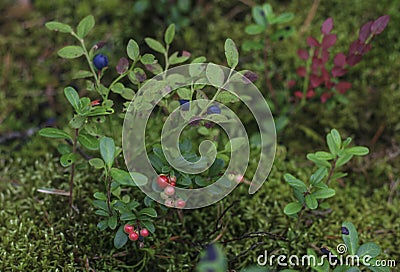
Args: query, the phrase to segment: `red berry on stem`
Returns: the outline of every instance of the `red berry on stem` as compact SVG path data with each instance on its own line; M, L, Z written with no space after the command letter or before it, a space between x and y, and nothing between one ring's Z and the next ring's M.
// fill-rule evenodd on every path
M132 225L126 224L124 227L124 232L128 234L132 233L133 231L134 233L134 227Z
M169 182L169 180L167 176L163 175L159 175L157 178L157 183L160 188L164 188L168 186Z
M175 182L171 182L170 185L174 187L176 186L176 183Z
M175 205L177 208L181 208L185 207L186 203L184 200L180 199L178 199L177 201L176 199Z
M149 235L149 231L145 228L144 228L140 230L140 235L144 237L150 236Z
M129 239L133 241L134 241L138 240L139 236L140 235L136 232L133 232L129 234Z
M176 183L177 180L176 176L171 176L169 177L170 183Z

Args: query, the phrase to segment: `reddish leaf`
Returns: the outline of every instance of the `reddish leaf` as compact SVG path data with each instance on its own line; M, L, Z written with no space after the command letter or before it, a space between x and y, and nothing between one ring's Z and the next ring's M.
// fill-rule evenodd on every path
M325 83L325 84L330 81L331 78L329 73L325 67L322 67L321 70L321 74L322 74L321 76L323 80Z
M349 55L354 54L361 54L362 50L363 52L363 48L365 45L365 43L363 43L359 40L358 39L356 40L350 45L349 50Z
M250 71L246 71L244 74L245 83L254 82L258 79L258 75L254 72Z
M329 58L329 54L328 50L322 50L321 57L321 61L323 65L328 62Z
M311 88L315 88L321 85L323 82L324 81L323 78L318 76L314 74L313 73L310 77L310 86Z
M122 74L126 72L127 71L129 66L129 62L128 59L123 57L124 58L120 58L116 67L116 70L118 74Z
M289 89L292 88L296 85L296 81L292 79L293 80L289 80L287 83L287 86Z
M305 77L307 72L305 67L303 66L302 66L298 68L296 72L299 76L304 77Z
M344 53L339 53L335 55L334 60L334 65L338 67L344 67L346 64L346 57Z
M348 82L340 82L336 84L335 88L339 93L343 94L349 89L352 87L352 84Z
M327 92L323 93L320 97L320 99L322 103L326 103L326 102L332 95L332 93Z
M323 38L322 43L322 47L325 49L327 49L333 46L336 42L337 38L336 34L328 34L330 35L325 35Z
M360 28L359 35L359 39L361 42L365 42L369 37L371 33L371 26L373 22L374 21L369 21Z
M182 52L182 56L186 57L190 57L191 55L192 54L188 51L184 50Z
M333 19L331 17L324 21L324 23L322 25L321 30L322 34L327 35L332 31L333 27Z
M295 91L294 94L294 96L298 98L302 98L303 96L302 92L300 91Z
M306 96L307 98L311 98L315 96L315 91L313 89L309 89L311 90L308 90Z
M370 44L364 44L364 45L361 49L360 53L362 54L360 55L363 55L369 52L372 48L372 44L368 43Z
M379 34L384 31L390 19L390 17L389 15L385 15L380 17L373 22L371 26L371 31L373 35L375 35Z
M347 72L347 70L343 68L335 66L336 67L332 68L331 73L333 77L340 77L346 74Z
M320 43L314 38L310 36L310 37L307 38L307 44L311 47L319 47L320 45Z
M349 55L346 59L346 61L349 66L353 66L360 62L362 58L362 55L350 54L352 55Z
M307 50L303 49L299 49L297 52L298 55L300 59L305 60L307 60L309 58L309 54Z

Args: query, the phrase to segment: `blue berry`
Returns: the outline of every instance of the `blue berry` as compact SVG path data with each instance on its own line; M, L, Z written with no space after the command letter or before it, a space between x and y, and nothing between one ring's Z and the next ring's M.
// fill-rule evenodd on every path
M342 234L347 235L349 235L349 231L348 228L344 227L342 227L341 230L342 230Z
M93 59L93 63L97 70L102 70L103 68L108 66L108 60L107 56L106 56L102 54L96 54Z
M207 110L207 114L220 114L221 112L221 108L220 110L219 106L215 105L210 106Z
M179 102L182 107L180 108L184 111L188 111L189 110L189 106L190 106L189 100L180 99Z

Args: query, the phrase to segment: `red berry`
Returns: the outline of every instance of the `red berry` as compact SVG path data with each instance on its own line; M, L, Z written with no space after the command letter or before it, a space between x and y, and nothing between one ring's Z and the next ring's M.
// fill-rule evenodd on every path
M180 199L178 199L177 201L176 199L175 205L177 208L181 208L185 207L186 203L184 200Z
M171 182L170 185L174 187L176 186L176 183L175 182Z
M140 230L140 235L144 237L150 236L149 235L149 231L145 228L144 228Z
M128 224L127 223L124 227L124 232L128 234L132 233L133 231L134 233L134 227Z
M176 183L177 180L176 176L170 176L169 179L171 184L174 183Z
M175 191L175 190L173 186L168 186L164 189L164 193L168 196L170 196L174 195Z
M140 235L136 232L133 232L129 234L129 239L133 241L134 241L138 240L139 236Z
M168 186L169 180L167 176L163 175L159 175L157 178L157 183L160 188L164 188Z

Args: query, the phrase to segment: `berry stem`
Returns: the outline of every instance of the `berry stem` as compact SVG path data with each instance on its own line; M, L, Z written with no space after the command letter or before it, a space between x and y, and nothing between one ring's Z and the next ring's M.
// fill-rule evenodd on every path
M310 48L309 53L309 57L306 64L306 74L304 79L303 84L302 92L303 94L301 99L300 108L304 107L306 102L306 97L309 86L310 75L311 69L312 60L312 56L314 52L314 48Z

